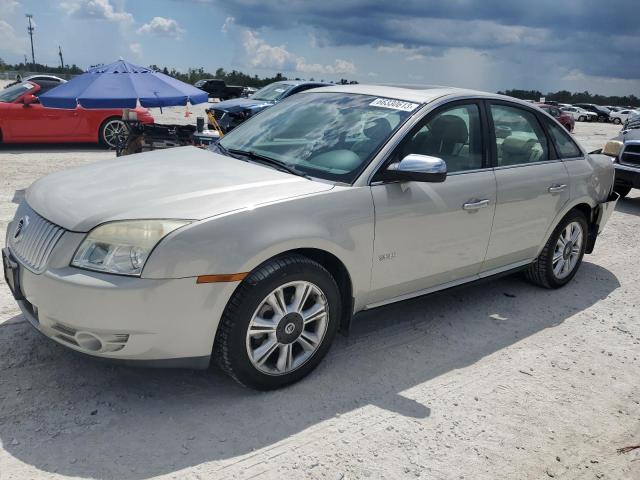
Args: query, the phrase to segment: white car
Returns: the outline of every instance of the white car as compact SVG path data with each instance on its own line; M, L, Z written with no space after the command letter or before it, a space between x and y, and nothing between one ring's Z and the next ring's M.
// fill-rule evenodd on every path
M260 389L278 388L303 378L322 360L340 326L347 327L354 313L515 270L523 270L530 282L546 288L559 288L573 279L585 253L590 253L615 204L613 162L605 155L587 154L554 118L533 105L504 96L474 91L439 87L415 89L367 85L322 87L293 95L251 118L225 136L209 151L188 147L147 152L54 173L33 183L7 229L7 248L2 249L6 279L27 320L43 334L72 349L100 357L173 366L208 366L211 359L238 382Z
M571 106L563 107L562 106L561 110L571 115L577 121L583 122L587 121L588 122L597 121L598 117L596 113L585 110L579 107Z
M624 109L616 112L611 111L610 116L611 121L616 124L620 124L626 122L628 118L632 115L640 113L636 110Z

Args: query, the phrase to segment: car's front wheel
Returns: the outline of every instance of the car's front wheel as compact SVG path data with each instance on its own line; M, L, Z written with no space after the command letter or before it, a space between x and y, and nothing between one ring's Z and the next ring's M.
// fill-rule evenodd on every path
M216 337L213 354L217 364L227 373L241 384L261 390L276 389L300 380L315 368L328 351L338 328L341 305L339 289L333 277L322 265L306 257L297 254L270 260L251 273L239 286L226 307Z
M614 117L613 123L616 124L616 125L621 124L621 119L617 117L615 119Z
M579 122L583 122L585 121L585 117L583 116L579 116L578 120Z
M561 221L552 234L538 257L528 268L525 272L527 279L537 285L547 288L559 288L568 283L575 275L581 263L585 251L588 228L586 218L582 212L574 210Z

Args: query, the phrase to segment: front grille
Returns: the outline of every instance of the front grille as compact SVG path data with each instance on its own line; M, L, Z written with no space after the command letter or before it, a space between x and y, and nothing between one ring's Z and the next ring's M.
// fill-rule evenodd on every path
M50 254L58 241L64 233L64 229L48 221L35 212L27 203L23 202L17 210L12 227L8 233L8 246L17 259L27 268L35 273L42 273L49 259Z
M626 144L620 159L620 163L622 164L634 166L640 166L640 144Z

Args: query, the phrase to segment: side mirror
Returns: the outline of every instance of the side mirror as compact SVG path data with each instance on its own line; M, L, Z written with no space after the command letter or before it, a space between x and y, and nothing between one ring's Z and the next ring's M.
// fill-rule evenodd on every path
M601 152L604 156L605 155L617 158L622 150L624 145L623 142L616 140L609 140L604 146Z
M27 106L38 102L38 98L32 94L28 94L23 97L23 102L25 106Z
M406 181L429 182L439 183L445 181L447 173L446 163L441 158L417 154L409 154L399 162L390 164L384 172L384 178L389 180Z

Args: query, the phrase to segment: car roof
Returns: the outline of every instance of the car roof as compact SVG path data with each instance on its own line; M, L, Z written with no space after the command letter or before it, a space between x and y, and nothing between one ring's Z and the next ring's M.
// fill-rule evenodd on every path
M376 96L401 100L418 103L428 103L445 96L475 97L503 100L528 106L532 104L515 98L497 94L462 88L433 85L387 85L365 84L353 84L349 85L333 85L316 89L301 93L346 93Z
M331 86L332 84L330 83L318 81L293 80L283 80L281 81L273 82L268 85L279 84L285 84L293 86L306 85L310 84L311 85L322 85Z
M45 75L37 74L28 77L23 80L26 81L34 81L43 80L60 83L65 83L68 81L66 80L56 76L50 75Z

